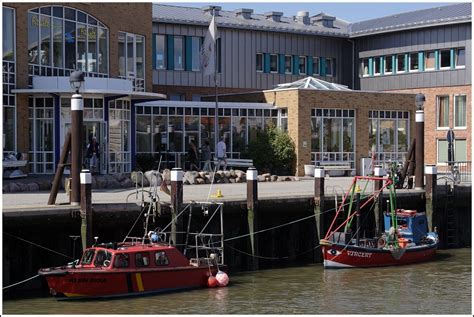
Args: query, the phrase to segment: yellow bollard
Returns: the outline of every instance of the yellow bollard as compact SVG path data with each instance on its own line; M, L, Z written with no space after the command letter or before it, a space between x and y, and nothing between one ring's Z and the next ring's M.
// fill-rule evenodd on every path
M214 195L211 196L215 198L220 198L224 197L220 189L217 189L216 194Z

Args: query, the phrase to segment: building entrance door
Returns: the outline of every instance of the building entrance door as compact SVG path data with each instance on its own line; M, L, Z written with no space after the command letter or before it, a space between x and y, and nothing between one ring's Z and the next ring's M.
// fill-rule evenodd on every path
M105 122L91 121L84 121L83 124L82 138L83 142L82 146L83 152L83 168L91 169L91 160L87 156L87 151L88 147L91 142L93 137L95 137L97 142L99 145L99 155L95 164L95 172L101 174L107 174L107 141L106 124ZM71 123L65 123L65 128L64 132L63 137L64 138L70 130ZM64 141L62 139L62 144Z

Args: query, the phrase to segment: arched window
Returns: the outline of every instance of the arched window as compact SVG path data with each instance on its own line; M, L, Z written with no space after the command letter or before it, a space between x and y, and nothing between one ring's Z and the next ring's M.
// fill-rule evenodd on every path
M108 77L108 40L109 32L108 28L94 17L82 11L73 8L62 6L46 6L28 10L28 51L29 75L50 76L69 76L70 72L76 70L81 70L91 77Z

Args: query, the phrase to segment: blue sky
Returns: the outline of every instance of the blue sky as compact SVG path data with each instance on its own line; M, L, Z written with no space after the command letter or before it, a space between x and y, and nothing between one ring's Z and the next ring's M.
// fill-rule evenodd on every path
M402 3L398 2L350 2L346 3L340 2L303 2L287 3L290 1L280 2L250 2L246 1L242 2L176 2L166 1L159 3L164 3L174 5L196 7L201 7L212 4L221 6L223 10L227 10L232 11L239 8L246 8L253 9L255 13L262 14L269 11L279 11L283 12L285 16L293 16L299 11L308 11L312 15L324 12L350 22L357 22L399 13L453 4L458 2L406 2Z

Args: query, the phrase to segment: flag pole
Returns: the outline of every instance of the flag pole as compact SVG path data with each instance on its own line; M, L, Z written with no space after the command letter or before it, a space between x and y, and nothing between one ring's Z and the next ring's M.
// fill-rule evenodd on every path
M215 156L217 156L217 144L219 141L219 136L218 115L218 95L217 74L217 33L215 34L214 49L214 62L214 74L215 96L215 114L214 131L215 137L214 148ZM216 23L215 20L215 6L213 9L213 13L214 23Z

